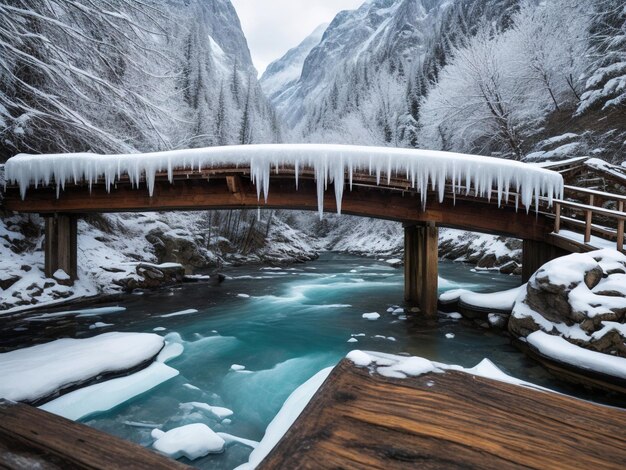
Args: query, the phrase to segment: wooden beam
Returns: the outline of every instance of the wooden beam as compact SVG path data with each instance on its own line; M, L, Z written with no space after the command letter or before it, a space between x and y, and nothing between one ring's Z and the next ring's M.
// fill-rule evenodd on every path
M55 213L78 213L135 212L181 210L240 209L262 207L276 209L317 210L316 183L311 180L301 180L297 191L293 180L276 178L271 180L268 202L258 200L255 187L248 178L241 177L241 190L236 195L232 193L225 178L214 178L209 182L199 179L177 180L175 186L166 181L156 181L153 198L149 196L144 188L134 189L129 185L120 184L108 194L102 185L96 186L90 191L88 187L69 185L57 200L54 188L42 188L30 191L26 200L22 201L16 188L9 188L4 202L7 209L18 212ZM424 211L419 197L413 193L387 190L383 188L357 188L350 191L344 191L341 213L404 222L434 222L439 226L538 240L543 240L553 229L553 224L544 214L527 213L523 210L516 211L511 207L499 208L482 200L446 200L442 203L429 202ZM324 198L324 208L330 212L337 210L333 191L326 191Z
M117 469L172 470L191 468L167 458L138 445L27 405L0 400L0 467L11 469L39 468L44 469Z

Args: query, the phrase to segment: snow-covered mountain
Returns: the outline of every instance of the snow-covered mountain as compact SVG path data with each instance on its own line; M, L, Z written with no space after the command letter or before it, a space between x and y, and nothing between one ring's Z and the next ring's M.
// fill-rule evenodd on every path
M282 115L289 125L295 126L310 115L312 104L318 101L321 95L330 90L336 77L357 66L375 70L382 62L390 60L405 66L418 59L437 17L445 2L438 0L369 0L356 10L339 12L326 30L320 42L310 52L302 64L301 78L295 82L286 82L280 90L275 90L269 97L273 104L282 111ZM289 62L289 53L275 63Z
M289 101L287 97L279 97L283 93L289 93L300 78L305 60L308 56L313 48L319 44L329 24L325 23L320 25L306 38L297 46L291 49L282 57L269 65L260 80L261 86L266 96L276 105L278 110L281 111L281 104L285 104Z
M207 25L208 33L224 54L231 61L235 61L245 70L251 72L255 71L248 46L247 40L243 32L239 18L230 0L204 0L197 3L206 13L203 19Z

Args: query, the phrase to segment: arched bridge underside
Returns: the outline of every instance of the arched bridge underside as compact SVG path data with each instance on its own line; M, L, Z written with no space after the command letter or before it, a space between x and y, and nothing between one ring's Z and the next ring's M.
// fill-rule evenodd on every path
M8 186L3 204L11 211L42 214L46 219L46 272L49 276L61 268L75 279L77 275L76 257L77 249L76 221L80 216L92 213L266 208L317 211L319 207L317 187L313 171L299 171L297 190L294 169L272 170L267 201L261 193L260 199L248 170L231 168L197 172L182 171L173 175L157 174L152 197L143 183L138 188L122 177L108 192L103 180L92 184L68 184L57 194L56 186L29 188L23 200L17 186ZM421 194L410 187L404 179L380 180L368 174L353 174L351 188L344 187L341 213L402 222L405 228L405 299L426 313L435 314L437 306L437 243L439 226L510 236L520 238L533 245L533 252L540 245L546 246L554 224L547 214L518 207L518 194L511 194L498 206L495 190L491 199L447 187L443 201L434 193L428 195L424 206ZM337 212L337 202L332 182L323 193L323 207L326 212ZM555 254L548 250L546 255L527 260L527 272Z
M264 208L318 211L317 185L312 176L300 174L296 190L294 176L286 170L272 176L267 200L257 196L257 189L244 170L237 174L231 170L226 173L215 171L203 176L182 175L174 178L172 185L164 174L157 177L152 197L143 185L139 188L133 188L130 182L118 182L108 193L103 184L87 185L67 185L57 196L55 187L30 188L25 199L21 199L16 188L8 188L5 198L5 205L10 211L45 214L81 214L115 212L143 212L154 211ZM439 204L437 194L429 194L424 208L419 193L394 181L377 184L374 177L354 175L352 189L344 188L341 213L402 222L406 224L430 222L440 226L511 236L519 238L541 241L552 231L553 223L542 214L520 208L516 210L514 193L499 208L495 199L478 198L473 194L458 194L446 193L444 201ZM338 210L332 182L324 193L324 211L332 213Z

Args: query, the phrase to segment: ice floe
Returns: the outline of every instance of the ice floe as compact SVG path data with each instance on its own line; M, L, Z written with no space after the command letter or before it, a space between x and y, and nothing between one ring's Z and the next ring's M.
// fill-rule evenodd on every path
M219 453L223 451L225 444L225 440L217 434L206 425L201 423L195 423L172 429L166 432L156 429L152 433L152 437L156 439L152 446L158 451L174 459L185 457L190 460L194 460L212 453Z
M134 368L156 356L164 345L164 340L160 335L144 333L106 333L91 338L83 339L60 339L47 343L0 354L0 397L17 401L31 401L44 397L70 385L86 381L107 372L118 372Z

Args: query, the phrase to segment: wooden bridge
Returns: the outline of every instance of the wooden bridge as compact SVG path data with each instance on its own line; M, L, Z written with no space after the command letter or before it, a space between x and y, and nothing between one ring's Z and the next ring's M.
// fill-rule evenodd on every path
M152 177L118 173L114 179L100 175L88 180L74 176L73 181L49 181L46 186L32 184L27 188L8 183L4 197L4 206L10 211L41 214L45 219L45 272L50 277L58 268L77 279L77 219L90 213L262 208L302 210L318 210L335 211L340 201L342 213L403 222L405 229L405 298L426 313L435 314L437 306L438 226L516 237L523 240L523 267L525 280L544 263L566 253L601 248L608 243L623 251L626 192L626 175L621 179L610 172L612 192L572 185L591 174L592 170L582 158L545 167L562 174L566 183L564 198L555 200L535 194L535 207L530 211L520 208L524 194L495 187L487 190L458 184L456 178L445 180L445 185L436 188L427 181L419 190L408 176L389 170L386 177L367 169L341 172L342 181L327 182L326 191L314 166L294 166L287 161L272 168L272 177L260 182L253 164L222 164L204 168L199 167L171 168L155 171ZM145 183L151 188L151 193L137 188ZM349 178L351 189L343 191L343 186ZM341 200L336 197L338 188L342 196ZM260 198L261 186L266 197Z

